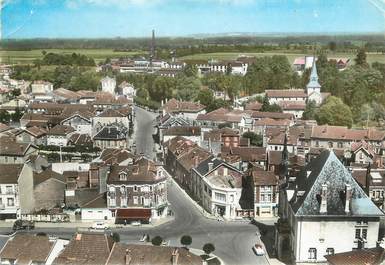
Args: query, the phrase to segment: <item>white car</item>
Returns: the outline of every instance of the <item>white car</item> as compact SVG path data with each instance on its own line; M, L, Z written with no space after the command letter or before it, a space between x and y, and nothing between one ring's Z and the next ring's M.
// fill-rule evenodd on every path
M91 227L91 229L100 230L105 230L109 228L108 225L102 222L95 222Z
M258 256L262 256L266 253L265 252L263 248L262 245L258 244L255 244L253 247L253 249L256 255Z
M141 224L141 222L139 221L132 221L131 224L133 226L140 226Z

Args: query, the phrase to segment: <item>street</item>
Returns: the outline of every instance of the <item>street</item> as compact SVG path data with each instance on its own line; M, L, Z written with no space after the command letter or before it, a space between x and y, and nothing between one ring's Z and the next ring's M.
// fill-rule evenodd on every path
M261 242L257 236L258 228L248 221L244 220L233 222L220 221L206 218L194 204L188 195L181 190L174 182L169 181L168 186L168 199L175 218L167 223L154 227L143 226L135 227L129 226L122 228L115 228L111 231L119 233L122 242L139 244L143 234L149 234L151 238L158 235L162 237L165 241L170 241L170 246L181 246L180 241L181 236L188 235L192 236L192 248L201 249L205 243L213 243L216 249L213 253L222 259L226 265L270 264L264 256L256 256L252 250L253 244ZM137 153L143 152L148 156L152 157L154 144L152 139L153 127L153 120L157 114L148 112L140 108L135 107L136 113L136 133ZM47 234L70 239L78 229L77 227L71 228L56 227L54 228L37 228L29 232L32 233L43 232ZM0 228L2 234L10 233L11 228ZM2 237L0 241L5 241L6 238Z
M154 146L154 142L152 137L153 129L154 131L153 122L155 118L156 118L157 114L152 112L147 111L139 107L135 106L134 108L135 114L135 122L134 133L133 138L135 139L136 147L136 153L138 154L142 153L151 159L155 158Z

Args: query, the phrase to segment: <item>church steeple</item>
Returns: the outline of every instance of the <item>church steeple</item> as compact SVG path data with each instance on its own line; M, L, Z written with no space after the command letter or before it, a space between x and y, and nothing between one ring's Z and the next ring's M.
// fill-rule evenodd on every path
M316 65L316 58L314 55L310 77L309 82L307 85L307 89L309 90L309 88L313 90L318 88L319 90L321 87L320 83L319 85L319 80Z

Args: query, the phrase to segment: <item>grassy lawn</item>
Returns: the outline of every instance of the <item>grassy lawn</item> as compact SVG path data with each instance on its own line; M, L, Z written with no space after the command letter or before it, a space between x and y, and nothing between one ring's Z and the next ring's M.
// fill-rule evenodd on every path
M45 49L46 53L53 52L51 53L67 54L78 53L83 54L92 58L97 62L104 60L108 57L114 58L122 56L130 56L142 53L140 51L128 52L114 52L113 49ZM1 62L6 63L10 62L11 63L31 63L37 58L41 58L43 57L42 53L43 49L35 49L37 50L25 51L0 51Z
M277 52L253 53L237 53L233 52L225 53L227 52L220 53L216 53L196 54L183 57L179 59L192 60L207 60L211 59L218 60L228 60L235 59L239 56L242 55L259 57L277 55L286 55L290 63L293 63L295 58L305 56L305 54L301 53L281 52L277 51ZM385 63L385 55L378 53L367 53L367 60L370 64L376 61L383 63ZM348 53L329 53L328 56L329 58L338 57L350 58L353 63L355 58L356 54Z

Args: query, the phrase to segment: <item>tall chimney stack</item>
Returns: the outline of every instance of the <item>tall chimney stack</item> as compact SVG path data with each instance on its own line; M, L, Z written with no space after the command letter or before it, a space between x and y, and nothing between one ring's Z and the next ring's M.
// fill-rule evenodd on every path
M322 184L321 198L320 213L327 213L327 193L328 191L327 184Z
M350 203L352 196L352 190L351 185L347 184L345 186L345 213L349 213L350 211Z

